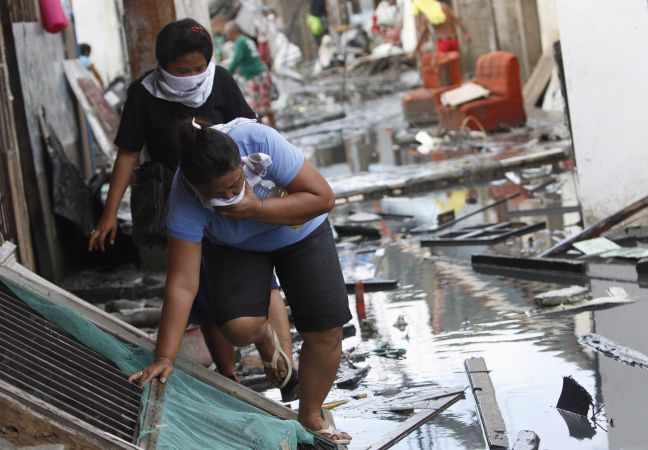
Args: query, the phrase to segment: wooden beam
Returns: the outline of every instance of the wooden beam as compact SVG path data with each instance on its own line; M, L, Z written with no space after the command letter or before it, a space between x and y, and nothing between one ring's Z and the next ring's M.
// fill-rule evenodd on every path
M493 385L487 368L483 358L470 358L465 361L465 367L473 392L477 406L479 416L486 439L487 444L490 449L505 449L509 446L505 423L498 406Z
M155 43L157 35L164 25L177 19L174 0L123 0L124 13L123 17L131 71L131 79L135 80L143 75L146 71L154 69L157 65L155 54Z
M146 403L146 410L143 418L141 421L137 434L145 433L139 443L139 446L147 450L156 450L164 404L164 398L166 385L162 383L157 379L153 379L150 385L149 394Z
M429 409L424 410L403 422L394 430L386 434L367 449L370 450L383 450L391 447L411 433L452 405L464 397L463 391L460 393L456 393L448 397L444 397L428 403Z
M90 72L84 68L79 59L73 60L66 60L62 62L64 72L70 87L75 96L80 107L83 111L98 144L102 152L111 164L114 162L116 155L116 148L113 142L114 137L107 133L107 130L113 130L115 126L114 121L118 118L114 117L101 117L103 111L90 100L83 89L88 90L88 84L82 82L95 83L90 80Z
M555 67L555 62L553 48L551 45L542 55L534 68L523 89L523 97L525 105L529 107L535 107L548 85Z
M12 104L9 96L0 96L2 100L0 107L0 121L3 125L0 134L0 146L6 155L7 171L15 224L16 240L19 247L20 260L28 269L35 270L35 258L32 243L31 231L28 211L19 156L19 151ZM0 31L0 92L11 92L7 56L3 34ZM4 25L0 21L0 29Z
M541 257L546 257L562 253L569 249L573 243L584 240L596 237L628 218L648 207L648 196L647 196L629 205L604 219L588 227L576 235L562 241L556 245L546 250L539 255Z

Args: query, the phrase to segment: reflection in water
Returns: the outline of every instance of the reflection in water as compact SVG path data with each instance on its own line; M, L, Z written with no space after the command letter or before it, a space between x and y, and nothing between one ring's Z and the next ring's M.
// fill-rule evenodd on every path
M394 291L365 294L367 317L375 321L378 331L377 336L363 340L360 336L345 340L345 349L356 347L356 352L369 354L366 364L372 367L359 389L369 394L369 398L353 401L335 410L336 423L353 434L352 449L364 449L408 417L378 410L396 394L407 389L420 390L422 386L439 387L468 386L463 364L465 359L474 356L485 357L512 443L520 430L533 430L540 436L542 449L608 449L608 435L600 429L589 431L586 439L581 440L569 435L575 433L571 423L566 423L555 407L561 391L563 376L571 375L595 397L595 404L598 408L602 402L597 356L589 351L584 351L577 341L577 336L593 330L592 312L528 318L524 312L533 308L533 296L561 286L549 284L482 275L473 271L468 262L470 254L486 250L502 253L534 250L527 236L490 248L478 247L444 248L442 254L432 249L422 249L414 239L400 239L396 233L393 243L388 244L383 258L367 258L356 261L358 268L352 270L354 256L346 255L346 274L355 274L357 278L397 279L400 287ZM410 449L482 449L485 445L472 395L468 392L467 397L401 441L395 448ZM444 208L440 200L455 199L458 216L476 209L481 205L466 203L462 190L460 195L432 193L416 198L387 198L380 201L380 210L385 213L414 215L414 225L430 224ZM371 351L384 343L407 349L406 359L394 360L372 355ZM465 226L499 219L502 212L490 211L467 220ZM470 189L484 203L489 200L486 186ZM535 244L550 242L550 231L533 234ZM330 400L350 397L349 393L334 391ZM387 224L397 232L404 222L392 220ZM407 325L395 328L397 321ZM605 422L605 410L599 416ZM373 205L364 210L375 210Z

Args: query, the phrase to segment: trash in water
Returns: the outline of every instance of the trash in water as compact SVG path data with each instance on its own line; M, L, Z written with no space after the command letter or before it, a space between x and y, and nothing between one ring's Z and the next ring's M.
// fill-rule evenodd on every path
M374 354L388 358L397 359L404 359L405 357L406 350L402 348L395 348L386 343L375 349L373 351Z

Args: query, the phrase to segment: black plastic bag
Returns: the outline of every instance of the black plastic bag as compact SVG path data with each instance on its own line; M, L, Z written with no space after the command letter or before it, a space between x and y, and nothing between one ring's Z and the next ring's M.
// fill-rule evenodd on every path
M133 225L132 236L134 243L139 246L160 245L166 245L167 229L166 225L168 210L168 199L174 172L157 161L147 161L138 167L135 172L135 180L131 188L131 212Z

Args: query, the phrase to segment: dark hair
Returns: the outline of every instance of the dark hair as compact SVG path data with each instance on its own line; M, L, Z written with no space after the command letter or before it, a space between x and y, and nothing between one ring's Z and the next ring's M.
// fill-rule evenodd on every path
M85 55L88 56L91 52L91 47L89 44L85 43L80 43L79 46L79 50L81 55Z
M178 126L178 143L180 151L180 170L190 183L196 186L200 186L226 174L239 166L241 162L241 158L237 144L231 137L224 133L209 128L210 124L201 120L196 120L196 124L200 125L200 129L196 128L190 120L181 122Z
M195 52L201 53L205 58L208 63L211 60L213 52L213 45L211 36L207 30L195 20L187 18L174 22L172 22L164 26L157 36L155 49L157 62L162 68L166 68L168 64L184 55Z

